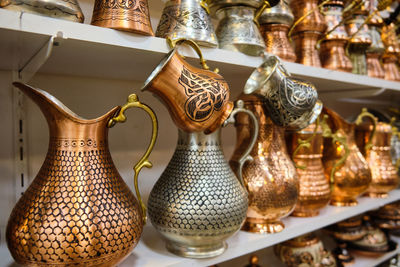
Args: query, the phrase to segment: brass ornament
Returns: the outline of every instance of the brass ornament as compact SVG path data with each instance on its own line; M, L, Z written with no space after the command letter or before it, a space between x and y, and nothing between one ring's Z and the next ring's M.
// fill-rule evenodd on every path
M14 259L21 264L31 266L114 266L130 253L137 244L142 233L144 216L138 202L115 168L108 147L108 126L116 114L132 106L143 108L152 117L153 127L152 141L146 153L135 166L135 186L137 190L137 177L142 166L151 167L148 157L154 144L157 134L157 120L151 109L140 103L135 95L130 96L131 106L116 107L101 117L90 120L83 119L72 112L59 101L46 92L21 83L13 83L17 87L32 99L40 107L48 122L50 133L49 149L42 167L36 177L17 203L10 216L6 232L7 245Z

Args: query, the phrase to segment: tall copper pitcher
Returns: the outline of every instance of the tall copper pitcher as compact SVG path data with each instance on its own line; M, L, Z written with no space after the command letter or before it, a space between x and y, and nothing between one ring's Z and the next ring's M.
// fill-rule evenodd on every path
M247 211L247 217L242 229L246 231L261 233L273 233L283 231L284 225L281 221L282 218L288 216L294 208L298 197L298 176L295 168L287 151L284 136L284 128L278 126L274 124L263 106L262 97L242 94L239 98L245 102L245 107L253 112L258 119L259 127L259 131L258 138L250 154L253 160L243 165L243 178L245 186L249 194L249 207ZM240 156L249 143L252 134L255 130L250 124L250 117L245 114L238 114L236 123L237 137L236 146L230 164L233 169L237 168Z
M295 164L299 178L299 194L297 203L295 209L291 215L301 217L311 217L319 214L319 210L326 206L330 202L331 193L329 181L325 177L322 159L323 140L322 129L318 122L310 125L306 128L293 133L288 133L288 147L293 156L292 158Z
M38 105L46 117L50 132L49 148L44 162L39 172L29 187L19 200L12 211L7 225L6 236L8 247L14 259L20 264L32 266L110 266L117 264L137 245L143 229L144 216L140 206L141 200L137 185L138 174L143 166L151 167L148 157L155 142L157 125L156 117L150 108L140 103L135 95L131 95L128 104L123 107L116 107L101 117L90 120L84 119L75 114L47 92L19 83L13 83ZM153 119L153 136L149 147L142 159L135 166L135 185L139 203L123 180L114 165L108 147L108 127L115 121L124 121L123 113L128 107L142 107ZM119 111L121 116L113 118Z
M348 122L331 109L324 108L323 113L329 115L329 125L332 130L338 137L338 141L333 141L330 137L324 140L323 162L324 164L326 178L332 183L332 190L331 205L340 206L353 206L358 204L356 198L366 191L371 181L371 173L368 164L358 148L355 141L355 128L356 124ZM339 139L343 140L341 143Z
M398 184L398 177L396 168L392 162L390 151L391 146L392 126L388 123L378 122L375 129L372 124L364 124L357 127L356 132L357 143L360 149L363 153L370 167L372 176L372 180L367 192L369 197L383 198L388 196L388 192L396 188ZM372 147L366 151L365 146L370 142ZM376 133L371 137L372 132Z

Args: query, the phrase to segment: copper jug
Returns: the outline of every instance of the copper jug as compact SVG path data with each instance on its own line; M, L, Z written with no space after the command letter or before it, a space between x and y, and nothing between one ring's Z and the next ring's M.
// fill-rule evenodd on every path
M289 150L292 154L292 158L296 167L299 180L299 194L297 203L295 209L291 215L301 217L310 217L319 215L319 210L328 205L331 196L330 185L325 176L322 161L323 138L322 133L322 129L318 122L314 123L299 131L291 133L287 133L288 146Z
M114 1L110 0L95 0L91 24L97 26L136 33L150 36L154 36L151 24L148 5L148 1L146 0L127 1L121 0Z
M266 52L277 56L283 60L293 62L296 60L296 56L294 52L294 48L289 41L287 36L289 29L293 22L294 17L288 5L286 0L280 0L278 4L271 8L266 8L257 20L260 25L260 32L264 39L266 47Z
M210 133L219 128L228 117L233 108L233 104L229 99L230 94L228 85L222 76L209 70L200 50L196 43L190 40L182 39L175 41L169 40L174 48L166 55L155 69L149 76L141 90L147 90L158 96L168 109L171 116L178 128L188 132L199 132L203 131ZM203 69L197 68L186 62L176 51L181 43L186 43L192 46L199 55Z
M348 72L352 72L352 65L350 60L347 56L345 52L345 48L349 38L345 29L342 24L343 20L342 14L343 10L343 1L332 1L327 3L327 5L323 7L322 11L324 15L325 20L327 24L327 29L323 37L319 40L317 44L317 48L320 48L320 56L322 67L330 69Z
M259 127L258 139L252 149L250 155L253 160L244 164L243 169L243 178L245 186L248 192L249 203L249 207L247 211L247 218L241 230L260 233L275 233L284 230L284 225L281 219L289 215L294 208L298 197L298 175L287 151L284 136L284 128L275 125L263 107L262 99L260 96L243 94L238 98L244 101L244 106L255 114L258 119ZM245 114L238 114L235 126L237 131L237 140L234 152L230 161L230 164L233 169L237 169L240 162L240 156L248 146L251 136L255 129L250 124L250 117Z
M384 198L388 196L388 192L396 188L398 184L399 177L398 176L396 167L393 165L390 152L391 146L392 128L389 123L377 122L375 129L373 124L367 123L357 126L356 131L356 136L357 144L368 162L372 176L372 180L367 192L367 196L378 198ZM372 145L366 151L365 146L370 143ZM372 139L370 135L374 132Z
M301 0L291 0L290 6L294 15L294 22L288 34L289 38L293 39L295 43L295 50L297 57L296 62L306 65L312 66L321 67L321 63L318 52L315 48L318 40L325 31L327 26L323 16L319 11L320 6L318 4L318 0L309 0L305 1Z
M131 95L127 104L122 107L116 107L101 117L90 120L83 119L64 106L61 102L46 92L21 83L13 83L17 87L34 101L40 108L48 122L50 134L49 148L44 162L39 172L31 184L18 201L9 218L6 233L7 245L14 259L21 264L31 266L111 266L116 264L129 254L137 244L142 232L145 214L139 204L143 206L138 189L138 175L142 167L151 167L148 157L154 145L157 134L157 120L150 108L140 103L135 95ZM135 173L134 179L138 202L115 168L108 147L108 129L115 121L124 121L123 111L131 107L140 107L149 114L153 122L153 133L151 143L144 156L134 167Z
M399 62L397 56L400 52L400 47L399 40L396 35L394 23L383 27L382 30L382 40L385 46L385 51L382 58L384 70L385 70L385 79L389 80L400 81L400 72L398 66Z
M358 204L356 198L366 192L371 181L371 173L368 164L358 148L355 139L355 129L356 123L352 123L348 122L331 109L324 108L323 113L329 116L328 124L338 138L336 140L332 138L326 138L324 141L323 160L326 178L332 183L332 195L330 204L336 206L354 206ZM368 116L366 112L362 112L358 117L357 122L359 122L363 117Z

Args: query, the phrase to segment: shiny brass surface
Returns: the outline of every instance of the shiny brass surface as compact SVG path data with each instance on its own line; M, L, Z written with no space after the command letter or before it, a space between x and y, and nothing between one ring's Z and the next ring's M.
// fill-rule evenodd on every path
M228 85L222 76L209 70L202 56L199 48L194 42L182 39L177 42L175 46L163 59L150 75L141 90L147 90L153 93L161 99L163 104L167 107L170 114L177 127L188 132L197 132L204 131L208 133L212 132L219 128L228 117L233 108L233 104L229 99L229 89ZM186 62L177 52L177 47L183 42L187 42L194 47L199 56L203 69L194 67Z
M195 258L204 258L213 257L223 253L226 248L225 240L239 230L246 216L248 201L247 193L242 183L241 175L242 165L251 159L249 153L256 140L258 132L257 120L253 113L243 107L243 101L237 101L236 106L225 123L234 123L242 112L252 121L255 130L249 138L248 146L243 148L242 153L238 155L237 162L232 171L225 159L221 146L220 128L209 134L201 132L188 133L179 129L178 143L172 158L150 193L148 204L149 210L149 217L153 225L166 241L167 250L180 256Z
M253 160L243 165L243 175L244 183L249 195L249 206L246 221L241 230L260 233L273 233L282 231L284 226L280 219L289 215L296 203L298 192L298 177L294 166L287 151L284 136L284 129L275 125L263 108L262 99L254 95L242 95L238 98L244 101L245 107L253 112L258 119L259 127L258 139L250 154ZM244 149L248 147L250 137L254 130L253 126L250 123L248 115L244 114L238 114L236 123L237 137L236 146L232 157L230 161L230 164L234 170L239 161L239 156L243 154Z
M361 216L357 216L340 222L330 226L325 229L329 234L337 240L346 242L359 240L364 237L367 233L366 229L363 227L362 222Z
M119 0L120 1L104 0L95 0L91 24L97 26L115 29L118 30L132 32L144 35L154 36L151 24L148 5L148 0L127 1Z
M372 180L367 192L367 195L371 197L382 198L388 196L388 192L396 188L399 180L396 167L393 165L390 152L391 134L392 130L390 124L382 122L378 122L376 128L376 133L371 140L372 125L368 124L357 126L356 131L356 138L357 144L363 153L370 168L372 176ZM362 147L370 141L371 141L372 148L366 151Z
M317 67L321 67L321 62L318 51L316 48L317 41L321 36L321 32L311 31L306 31L302 32L298 32L291 36L295 44L296 62L304 65Z
M329 125L332 131L336 133L343 138L345 138L349 153L344 163L339 166L333 173L331 205L340 206L353 206L358 204L356 198L366 191L371 181L371 173L367 162L357 147L355 140L355 124L347 122L338 114L332 110L324 107L323 114L329 115ZM333 143L329 137L324 140L323 162L325 169L326 178L330 180L333 168L341 157L346 153L344 145L337 142Z
M299 194L297 203L295 209L291 215L301 217L310 217L319 215L319 210L329 204L331 194L329 181L326 179L322 162L322 155L323 143L322 130L320 126L314 123L302 130L288 135L289 144L288 147L291 152L298 152L293 157L294 162L297 167L297 172L299 179ZM297 150L302 140L306 140L311 138L310 142L306 145Z
M218 42L209 13L208 6L204 0L168 0L164 7L162 15L156 31L156 36L164 38L168 37L172 39L177 39L181 38L190 39L196 42L200 45L211 47L218 47Z
M13 0L0 0L0 8L11 10L19 12L24 12L36 14L49 17L62 19L76 22L83 23L84 21L84 16L77 0Z
M279 244L274 247L274 251L277 256L289 267L302 266L325 266L320 264L325 256L324 248L322 242L316 235L312 233L308 233L308 234L297 237Z
M277 56L283 60L291 62L295 62L296 58L296 55L293 47L287 38L287 34L289 29L289 25L281 24L260 24L260 32L264 39L266 47L266 52L273 54Z
M89 120L80 118L47 92L19 83L13 83L17 87L34 101L40 108L48 122L50 134L49 148L43 165L36 177L17 203L10 216L6 232L7 244L14 259L21 264L31 266L114 266L131 252L138 242L143 228L143 214L137 201L119 174L113 163L108 146L108 123L122 107L116 107L101 117ZM156 136L153 131L153 139L148 150L136 166L140 166L143 161L146 167L151 167L151 163L147 160ZM141 104L133 94L130 98L135 101L135 106L143 108L151 115L156 130L157 125L154 115L148 107ZM135 186L140 168L135 170Z

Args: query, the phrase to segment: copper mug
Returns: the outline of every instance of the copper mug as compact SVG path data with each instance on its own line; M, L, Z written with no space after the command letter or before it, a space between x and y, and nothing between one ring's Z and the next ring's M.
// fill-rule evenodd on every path
M229 99L229 89L228 85L222 76L214 72L210 71L202 55L200 48L192 40L180 39L172 44L174 47L162 60L145 82L141 90L144 91L148 90L158 96L167 108L171 116L177 127L187 132L203 132L210 133L219 128L228 117L233 108L233 104ZM192 46L199 55L203 69L194 67L188 63L178 54L177 49L182 43L186 43Z
M332 131L324 141L323 160L326 178L330 181L332 188L332 195L330 204L336 206L354 206L358 204L356 198L366 192L371 181L371 172L367 162L358 148L355 139L355 132L356 122L358 125L363 117L369 117L373 116L364 111L359 115L355 123L348 122L331 109L324 108L323 113L329 116L328 124L330 129L325 128L324 132Z
M269 115L263 107L263 98L253 94L249 95L243 94L238 98L244 102L244 106L255 114L258 120L259 127L258 138L250 153L253 160L244 164L242 169L244 183L249 195L249 207L247 211L247 218L241 230L259 233L275 233L284 230L284 225L281 219L289 215L295 206L298 195L298 177L294 166L287 151L284 136L284 128L278 126L273 123ZM251 134L257 131L251 123L251 117L245 114L238 114L236 120L235 126L237 131L237 139L235 149L230 162L231 167L235 170L240 167L240 157L248 146L251 140Z
M379 122L375 125L368 123L356 127L356 136L357 144L364 155L370 167L372 176L372 180L367 192L368 197L383 198L388 196L388 192L396 188L397 187L399 178L397 174L397 170L395 166L392 162L390 151L391 147L391 142L392 128L389 123ZM369 148L365 149L366 144L370 144Z
M120 0L116 1L108 0L95 0L91 24L97 26L115 29L118 30L132 32L144 35L154 36L151 24L147 0L126 1Z
M322 109L322 102L318 100L317 91L313 84L291 77L289 72L285 68L277 56L268 56L262 65L255 69L245 84L244 91L245 94L256 94L263 97L263 103L274 123L289 130L298 130L304 128L316 120Z
M331 195L330 185L324 174L324 169L322 161L323 139L322 129L318 119L317 122L310 125L304 129L294 132L287 132L287 138L288 148L292 155L292 160L294 161L299 179L299 194L297 203L295 209L291 215L299 217L310 217L319 215L319 210L328 205Z
M184 38L193 40L200 45L211 47L218 47L218 42L210 16L208 6L205 0L169 0L165 5L160 21L157 28L156 35L158 37L176 39Z
M142 232L146 213L138 188L138 176L141 168L153 166L148 158L157 138L157 118L149 107L140 103L136 95L132 94L124 106L114 108L99 118L88 120L78 116L47 92L19 83L13 84L32 99L40 108L48 123L50 136L49 147L42 167L28 188L18 201L12 211L7 225L6 236L7 244L12 256L18 263L29 266L112 266L117 264L127 256L138 243ZM134 181L138 202L121 177L113 163L108 144L108 129L116 123L125 121L124 111L132 107L138 107L143 109L151 116L153 129L151 142L145 154L134 167Z

